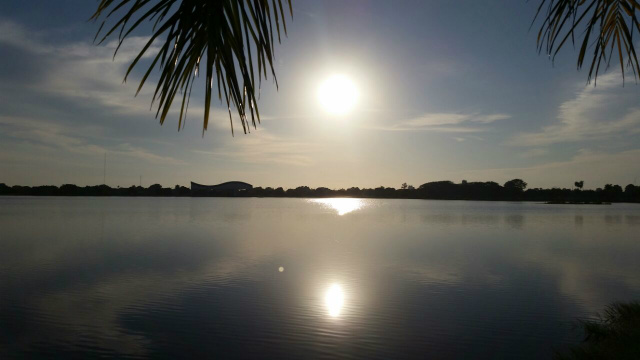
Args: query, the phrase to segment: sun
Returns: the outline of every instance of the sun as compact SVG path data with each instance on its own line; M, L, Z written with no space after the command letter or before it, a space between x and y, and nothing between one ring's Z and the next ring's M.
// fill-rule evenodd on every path
M321 105L329 114L338 116L347 114L353 109L357 102L359 93L355 84L351 79L344 75L333 75L320 84L318 91L318 100Z

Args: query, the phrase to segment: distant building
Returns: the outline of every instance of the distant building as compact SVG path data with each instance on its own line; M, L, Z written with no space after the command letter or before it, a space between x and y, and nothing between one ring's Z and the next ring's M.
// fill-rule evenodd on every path
M246 190L254 188L252 185L244 182L236 181L231 181L215 185L204 185L193 182L191 182L191 191L206 190Z

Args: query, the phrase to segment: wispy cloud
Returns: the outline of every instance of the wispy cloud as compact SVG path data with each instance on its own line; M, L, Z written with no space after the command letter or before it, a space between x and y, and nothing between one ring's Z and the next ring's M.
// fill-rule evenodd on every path
M456 125L464 123L477 123L486 124L501 120L509 119L512 116L505 114L493 114L489 115L471 114L445 113L428 113L416 118L403 122L402 125L410 127L415 127L419 128L432 126L447 125Z
M533 158L548 155L550 151L549 150L548 148L533 148L528 150L521 154L522 157L527 158Z
M38 32L28 30L19 24L6 19L0 19L0 43L15 46L21 48L27 49L33 52L42 53L46 53L54 51L55 48L42 40L42 34Z
M640 109L637 105L637 94L631 92L621 86L618 74L608 74L598 78L598 87L588 86L578 92L575 98L562 103L559 107L557 123L543 127L541 131L517 134L507 142L511 145L522 146L540 146L561 143L604 140L613 136L640 132Z
M499 113L486 115L475 113L471 114L455 113L425 113L420 116L402 121L390 126L382 126L372 127L372 129L390 131L426 131L456 133L468 133L481 132L485 130L481 125L488 124L502 120L510 119L511 115Z
M97 46L87 42L53 43L48 40L46 34L26 28L13 22L0 19L0 44L9 45L22 50L40 59L40 66L48 67L46 73L33 84L20 84L41 92L72 99L80 99L88 105L107 106L114 113L154 115L150 110L150 101L155 85L151 80L146 83L138 98L134 97L138 82L134 75L125 86L123 81L128 65L148 41L149 37L129 37L118 51L117 57L112 57L117 46L117 41L113 41ZM154 45L149 48L144 58L152 57L160 48Z
M195 153L210 155L247 163L283 164L297 166L311 166L314 162L314 154L323 149L320 144L300 141L291 141L272 134L262 129L258 129L257 131L253 131L251 136L237 137L233 149L225 148L220 150L210 151L194 150Z
M144 148L132 145L127 142L121 142L108 146L96 144L95 140L101 137L101 128L87 126L79 127L71 127L60 124L26 118L0 116L0 128L4 135L18 141L27 142L43 149L57 152L61 151L88 156L95 155L101 155L107 152L159 164L177 165L183 163L183 161L170 157L157 155Z

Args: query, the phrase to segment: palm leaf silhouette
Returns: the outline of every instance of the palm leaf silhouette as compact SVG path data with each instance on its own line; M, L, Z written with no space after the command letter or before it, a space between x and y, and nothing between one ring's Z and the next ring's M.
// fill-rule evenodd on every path
M625 66L631 69L637 81L640 70L640 66L634 44L633 38L636 31L640 31L640 24L637 17L637 11L640 11L640 3L636 0L542 0L538 8L535 20L544 13L541 26L538 33L537 44L539 52L545 51L553 60L561 48L569 41L574 45L576 37L582 36L582 43L580 44L577 65L578 70L590 59L588 82L596 79L602 68L607 69L610 65L612 60L617 56L624 83Z
M152 35L128 68L124 81L154 43L160 43L161 47L144 74L137 89L137 95L154 69L160 69L160 76L153 96L152 105L157 101L156 117L163 124L177 95L181 95L178 129L184 126L191 90L200 72L200 66L204 64L205 87L203 135L208 126L212 95L216 85L218 98L226 103L233 135L232 104L237 112L245 134L260 121L256 94L259 90L262 78L271 73L277 88L277 80L273 66L275 38L281 42L281 27L286 36L285 11L282 0L107 0L101 0L91 19L102 20L94 41L100 43L117 34L118 42L114 55L128 36L146 22L152 22ZM285 0L288 4L288 13L292 16L291 0Z

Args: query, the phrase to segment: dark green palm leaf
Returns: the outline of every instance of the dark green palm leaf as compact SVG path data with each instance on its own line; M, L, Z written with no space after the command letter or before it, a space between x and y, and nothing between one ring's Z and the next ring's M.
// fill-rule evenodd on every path
M153 97L152 104L158 101L156 115L163 124L177 94L182 96L178 125L180 130L186 116L192 87L200 73L201 62L204 62L205 91L203 133L207 129L214 83L214 77L218 92L218 98L227 104L233 135L232 105L236 110L245 133L260 120L256 94L259 90L261 79L271 72L277 88L277 81L273 67L274 55L274 30L280 43L280 25L286 35L285 12L281 0L102 0L91 19L96 20L103 19L95 39L100 43L117 34L119 44L114 55L128 36L146 22L152 22L153 32L149 40L130 65L125 76L125 80L154 43L160 43L161 47L141 79L136 95L154 70L159 67L160 75ZM258 84L256 85L254 61L257 60ZM291 0L283 0L289 3L289 15L292 15ZM104 27L114 17L114 22ZM249 124L248 115L252 118Z
M537 43L540 53L544 50L553 59L569 39L575 44L575 37L582 37L577 64L578 69L582 68L585 63L585 59L590 58L588 81L596 79L602 67L606 70L610 65L613 58L617 56L624 82L625 70L625 58L627 67L631 69L636 80L640 72L640 66L636 52L633 39L635 32L640 30L640 24L636 14L640 11L640 3L636 0L542 0L536 15L536 20L541 13L545 13L538 35ZM592 55L588 57L588 50L592 50Z

